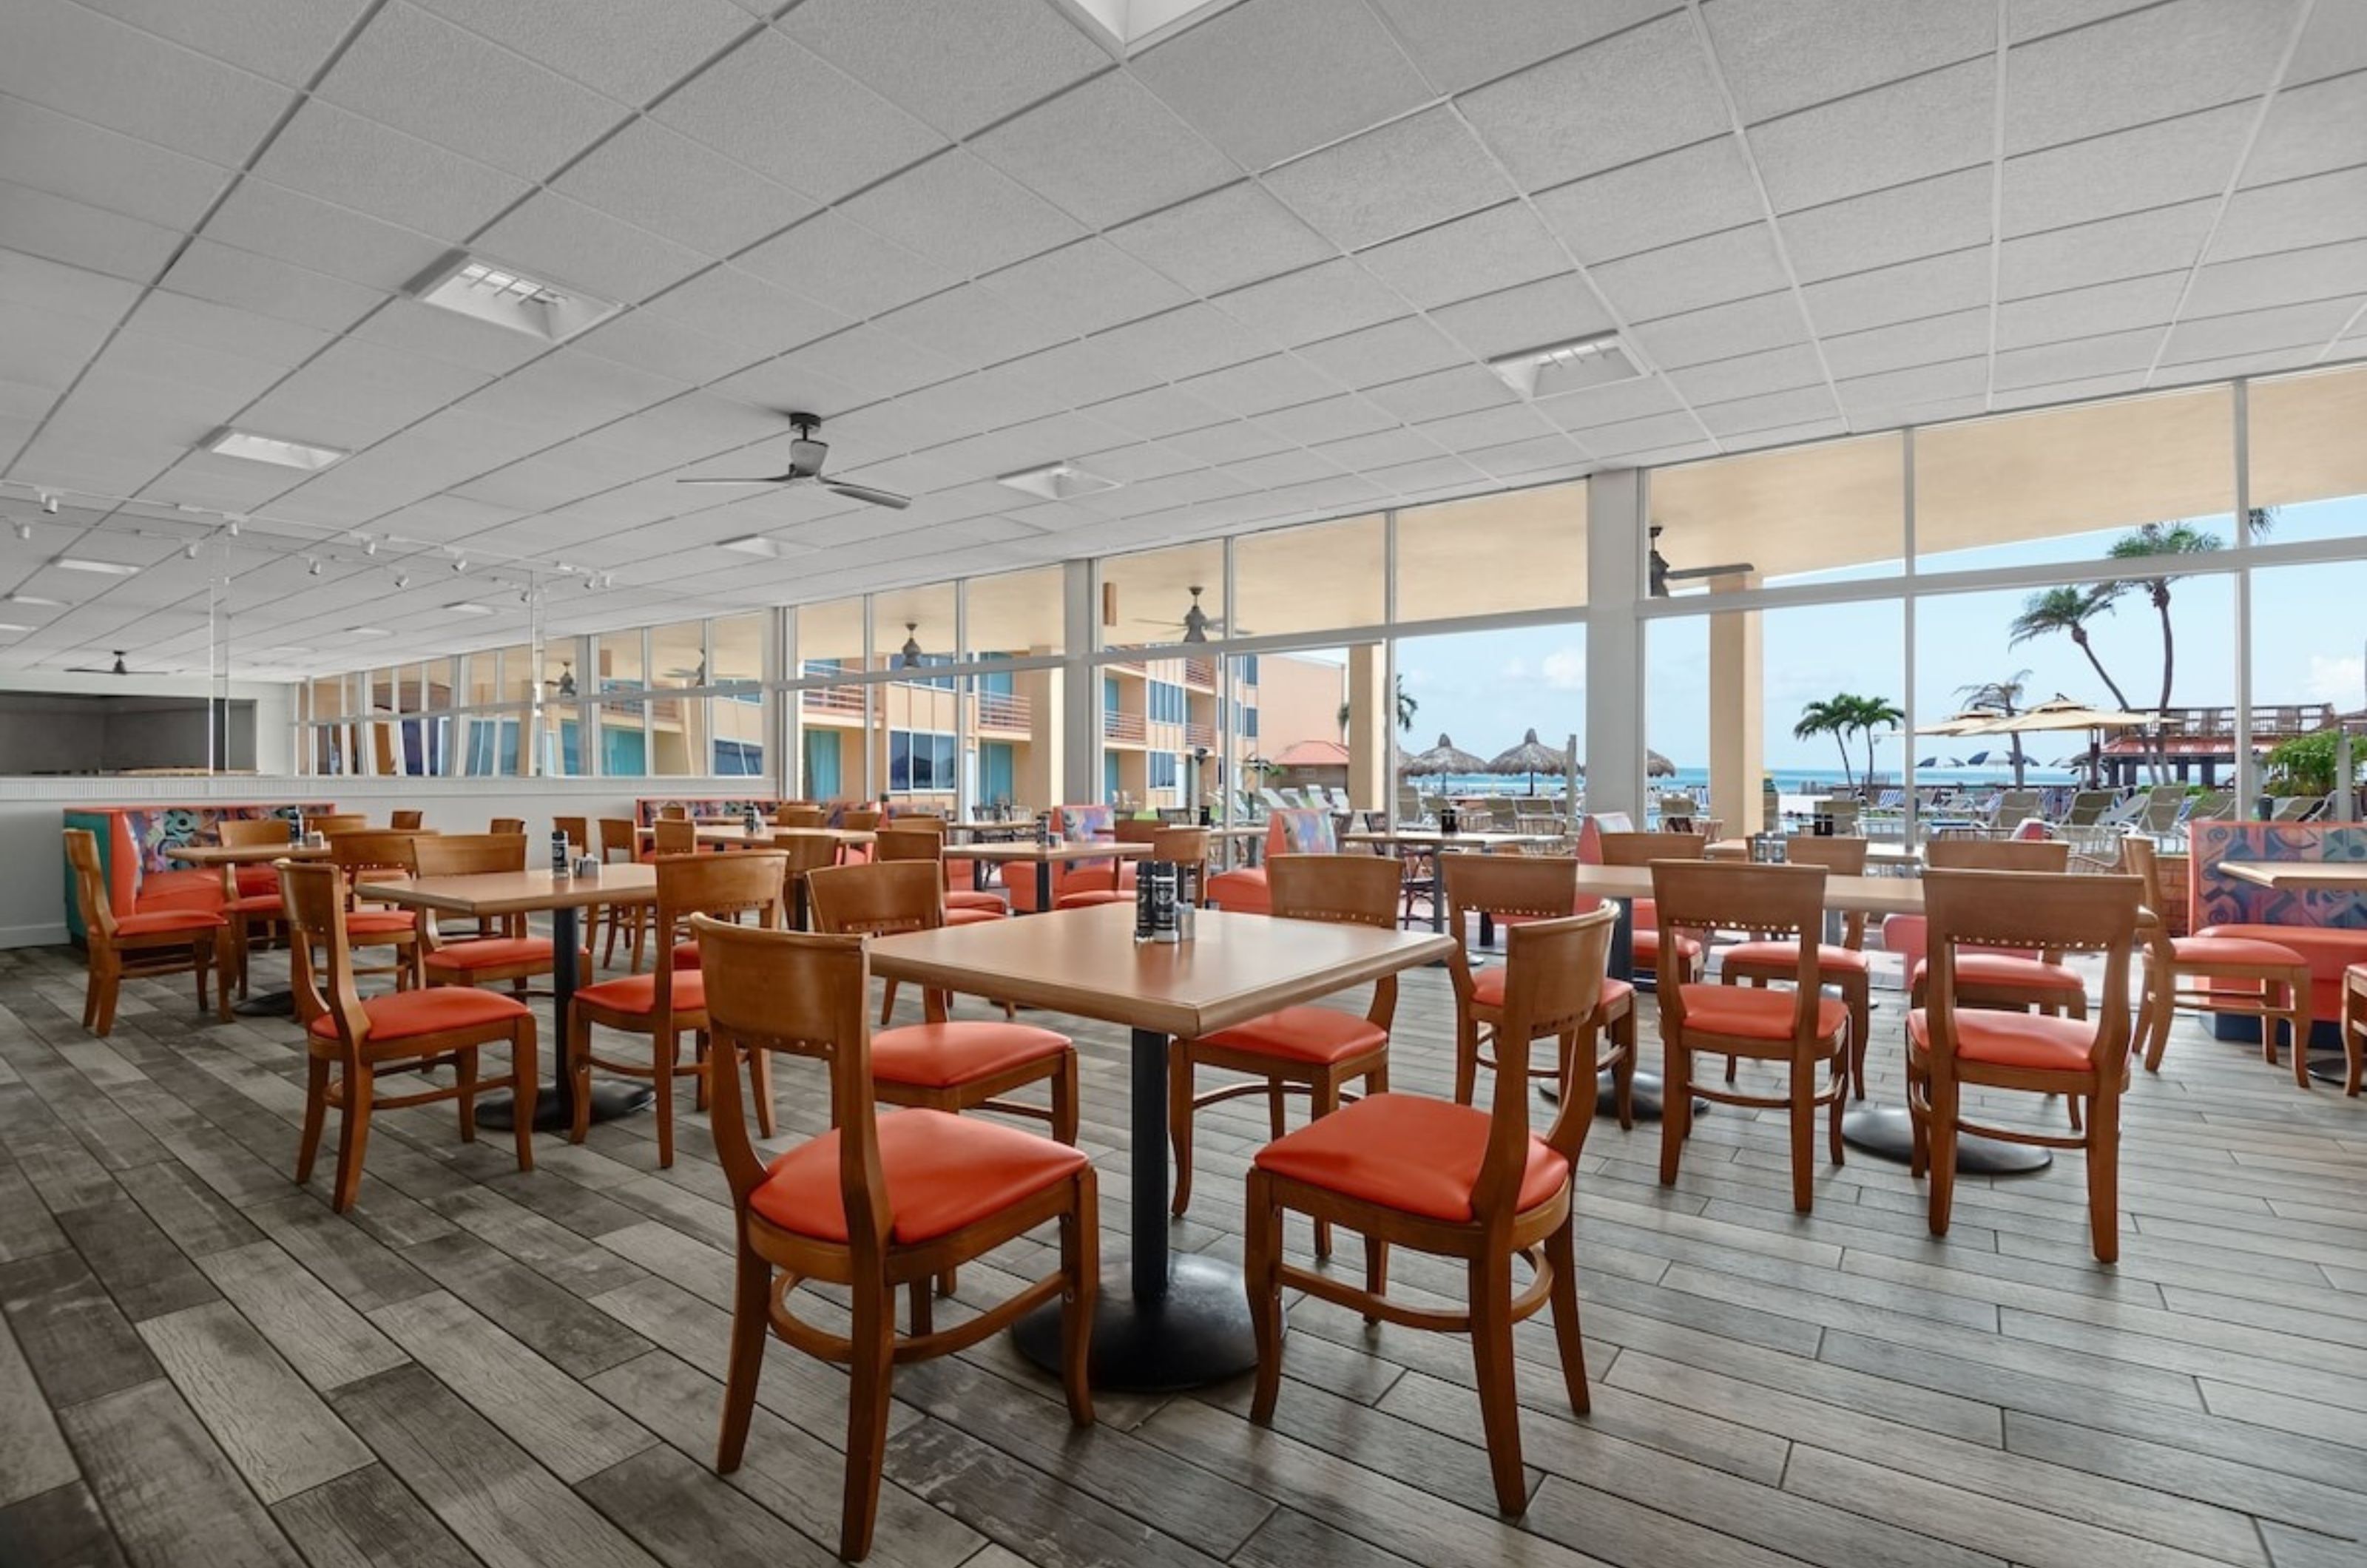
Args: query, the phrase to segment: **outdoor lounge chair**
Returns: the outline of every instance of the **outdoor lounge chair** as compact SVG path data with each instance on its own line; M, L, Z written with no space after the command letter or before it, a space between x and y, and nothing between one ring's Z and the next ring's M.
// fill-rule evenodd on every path
M2184 790L2178 785L2156 788L2148 797L2136 827L2137 830L2153 839L2160 840L2175 835L2182 819L2187 799Z
M2059 826L2069 828L2088 828L2104 825L2104 817L2114 802L2114 792L2108 790L2080 790L2074 795Z

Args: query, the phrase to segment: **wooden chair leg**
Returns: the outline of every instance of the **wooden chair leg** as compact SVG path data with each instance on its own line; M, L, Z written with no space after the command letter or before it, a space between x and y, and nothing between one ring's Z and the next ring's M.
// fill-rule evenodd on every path
M1637 1032L1636 1013L1632 1007L1629 1011L1612 1022L1613 1037L1620 1047L1621 1058L1614 1066L1614 1101L1619 1123L1623 1131L1632 1131L1635 1120L1633 1093L1637 1055Z
M1871 1032L1870 978L1857 977L1844 987L1844 998L1848 1005L1852 1033L1849 1069L1852 1098L1861 1101L1865 1099L1865 1065Z
M1253 1168L1247 1178L1244 1267L1245 1283L1257 1351L1257 1364L1251 1418L1257 1425L1270 1424L1278 1396L1283 1358L1281 1257L1280 1235L1283 1216L1274 1196L1271 1177Z
M104 1039L111 1033L117 1012L121 977L120 968L111 964L102 972L94 968L93 979L97 990L96 1017L92 1028L96 1034Z
M849 1561L860 1560L868 1553L882 1478L892 1378L893 1297L883 1280L859 1280L853 1289L847 1455L839 1555Z
M343 1088L344 1105L332 1209L338 1213L349 1210L357 1196L368 1140L374 1091L372 1071L366 1063L346 1076Z
M1575 1273L1573 1225L1568 1221L1546 1239L1546 1258L1553 1277L1550 1292L1550 1308L1566 1382L1573 1411L1586 1415L1591 1407Z
M2112 1091L2095 1096L2090 1108L2087 1156L2091 1241L2095 1256L2101 1264L2116 1264L2119 1247L2117 1211L2119 1131L2119 1095Z
M582 1144L587 1138L590 1122L590 1041L591 1026L588 1017L571 1009L563 1069L572 1077L574 1113L570 1136L572 1143Z
M1319 1076L1310 1086L1310 1122L1337 1111L1340 1107L1340 1082L1328 1069ZM1328 1260L1331 1254L1332 1227L1330 1220L1319 1219L1314 1222L1315 1254L1319 1260Z
M1058 1071L1051 1080L1049 1091L1052 1133L1056 1141L1074 1146L1079 1136L1081 1114L1077 1055L1072 1047L1063 1053Z
M1677 1179L1682 1146L1689 1134L1692 1107L1692 1052L1671 1043L1665 1048L1666 1058L1661 1136L1660 1185L1672 1187Z
M1511 1314L1512 1288L1510 1254L1500 1253L1472 1262L1467 1269L1475 1370L1484 1433L1498 1504L1502 1512L1515 1516L1525 1510L1527 1498L1522 1459Z
M475 1100L478 1091L479 1047L467 1046L455 1053L457 1095L455 1101L458 1111L461 1142L473 1143L476 1135Z
M1386 1295L1388 1276L1389 1243L1366 1235L1363 1239L1365 1257L1365 1290L1371 1296L1379 1297ZM1364 1321L1369 1325L1377 1325L1383 1321L1376 1314L1369 1311L1364 1314Z
M519 1169L528 1172L534 1168L532 1139L538 1092L538 1054L536 1023L530 1015L518 1020L513 1031L511 1046L513 1124Z
M725 1392L715 1467L719 1474L733 1473L742 1464L769 1333L770 1265L744 1246L738 1252Z
M1073 1425L1091 1426L1094 1414L1088 1373L1092 1326L1097 1302L1099 1267L1097 1179L1090 1164L1078 1172L1071 1205L1059 1223L1064 1278L1062 1317L1062 1385Z
M659 1168L670 1168L674 1161L674 1066L679 1049L679 1036L665 1035L652 1041L653 1062L654 1115Z
M914 1280L907 1286L909 1333L914 1338L933 1333L933 1306L932 1281L925 1280Z
M1789 1077L1789 1114L1793 1198L1795 1213L1809 1213L1813 1207L1817 1065L1814 1061L1795 1060Z
M305 1108L295 1179L299 1185L309 1183L315 1167L319 1146L324 1125L330 1081L330 1064L325 1058L312 1055L308 1062Z
M893 977L883 982L882 1002L878 1022L880 1027L884 1028L891 1024L898 990L898 983Z
M87 1032L94 1029L98 1009L101 987L100 971L95 959L86 966L85 994L82 1017L82 1025Z
M1929 1170L1931 1185L1929 1227L1931 1235L1945 1236L1949 1228L1954 1179L1959 1092L1954 1080L1934 1076L1929 1087Z
M1458 1008L1455 1034L1455 1100L1459 1104L1469 1105L1475 1103L1478 1055L1478 1029L1476 1023Z
M1186 1213L1191 1199L1194 1171L1193 1146L1195 1073L1190 1053L1180 1042L1171 1044L1169 1055L1169 1133L1174 1167L1171 1214L1180 1217Z
M2308 1069L2308 1042L2312 1028L2308 984L2305 980L2285 982L2289 1007L2281 1016L2291 1033L2293 1074L2298 1086L2305 1089L2313 1087ZM2262 1025L2264 1033L2274 1030L2276 1019L2263 1019Z

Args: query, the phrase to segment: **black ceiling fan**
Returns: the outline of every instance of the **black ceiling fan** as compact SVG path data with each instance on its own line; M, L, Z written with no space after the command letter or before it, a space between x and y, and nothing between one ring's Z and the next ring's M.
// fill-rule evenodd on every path
M542 683L547 687L552 688L557 695L567 699L577 695L577 685L572 671L572 661L562 660L562 671L561 676L555 679L545 677Z
M1191 600L1184 617L1177 622L1155 622L1150 624L1175 626L1183 631L1181 642L1193 645L1206 643L1211 633L1218 637L1254 635L1246 628L1230 627L1225 616L1209 616L1200 604L1205 585L1191 585L1188 589Z
M1738 562L1678 569L1671 566L1658 546L1665 525L1654 524L1649 526L1648 571L1648 592L1651 597L1669 597L1672 582L1750 574L1757 570L1752 562Z
M161 671L131 670L126 666L126 650L110 650L114 655L112 666L99 667L85 666L67 667L66 672L105 674L120 677L135 675L164 675L171 672Z
M909 497L852 482L821 478L821 468L829 449L826 443L814 438L821 424L821 417L804 412L791 412L787 419L798 433L790 446L790 464L786 473L763 477L695 477L677 479L678 483L706 485L783 485L812 480L832 492L874 504L901 510L910 504Z

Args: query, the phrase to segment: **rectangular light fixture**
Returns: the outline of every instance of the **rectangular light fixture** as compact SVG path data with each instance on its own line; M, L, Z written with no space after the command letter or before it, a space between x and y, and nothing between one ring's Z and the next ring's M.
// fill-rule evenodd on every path
M753 535L719 542L719 547L762 558L777 558L784 554L780 542L767 536Z
M1488 368L1523 397L1541 398L1635 377L1640 372L1626 355L1616 333L1601 333L1527 349L1487 360Z
M347 629L345 635L349 637L384 637L393 635L389 629L368 626L359 626Z
M487 258L454 251L411 285L408 291L424 303L553 343L564 342L618 311L619 306L525 274Z
M201 444L204 449L221 455L309 471L325 469L351 454L344 450L275 437L226 426L215 432Z
M43 607L65 607L65 602L45 597L18 592L10 592L1 597L10 604Z
M998 483L1046 500L1062 500L1116 488L1119 482L1091 472L1071 460L1064 460L998 477Z
M49 564L57 569L109 576L134 576L142 570L140 566L76 557L59 557Z
M494 606L474 602L457 602L444 606L447 612L473 615L490 615L496 613Z
M28 633L36 628L28 626L12 623L0 623L0 634L19 634Z

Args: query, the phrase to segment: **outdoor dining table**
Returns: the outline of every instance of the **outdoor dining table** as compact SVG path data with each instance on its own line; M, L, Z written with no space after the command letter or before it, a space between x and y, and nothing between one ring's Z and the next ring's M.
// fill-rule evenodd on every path
M538 1131L572 1127L575 1102L572 1076L564 1069L564 1051L572 1001L581 981L581 914L584 909L611 905L651 905L656 901L657 866L646 863L603 863L593 875L561 877L549 869L422 877L402 882L364 882L359 890L368 899L425 912L476 919L545 912L551 915L554 958L551 1027L541 1050L554 1066L555 1083L538 1091L532 1116ZM611 1120L644 1109L654 1096L647 1086L599 1080L591 1086L593 1121ZM510 1128L515 1110L509 1096L488 1095L478 1102L477 1122L493 1128Z
M1147 858L1152 847L1148 842L1116 841L1078 842L1057 840L1048 844L1028 840L1017 842L962 846L954 857L970 862L975 889L985 891L988 866L1034 863L1036 886L1036 914L1053 912L1051 869L1053 863L1101 860Z
M753 836L742 824L730 822L699 823L695 835L699 843L731 847L765 846L788 838L826 838L841 845L868 845L876 840L876 833L870 830L787 827L761 823ZM654 838L654 829L644 827L638 829L639 836L645 840Z
M1529 832L1480 830L1447 833L1436 828L1400 827L1397 829L1353 831L1340 834L1340 843L1393 849L1428 849L1435 852L1451 850L1460 852L1491 853L1500 849L1522 849L1562 842L1562 835ZM1444 899L1442 889L1434 889L1432 897L1432 931L1444 931ZM1492 919L1482 914L1480 940L1482 946L1492 945Z
M2277 891L2305 894L2350 893L2367 896L2367 863L2314 862L2261 862L2219 861L2211 868L2249 884ZM2347 1083L2348 1061L2341 1053L2309 1055L2307 1071L2317 1080L2336 1084Z
M1435 960L1452 948L1444 936L1211 910L1198 914L1195 940L1174 943L1136 942L1132 908L1117 905L1063 911L1041 918L947 927L875 939L870 945L872 972L881 977L993 998L1126 1026L1131 1031L1131 1258L1110 1269L1099 1295L1093 1334L1091 1377L1095 1387L1155 1392L1201 1386L1250 1371L1258 1360L1242 1273L1222 1258L1172 1252L1169 1240L1169 1053L1172 1041L1198 1037L1287 1006L1311 1001ZM1058 1369L1059 1305L1054 1301L1021 1320L1013 1332L1019 1349L1040 1366Z
M269 863L283 860L312 861L328 858L329 851L325 844L281 843L249 845L189 842L164 846L165 856L195 867L219 867L226 903L237 899L236 867ZM245 1017L287 1017L294 1015L294 996L289 989L255 992L234 1006L233 1012Z

